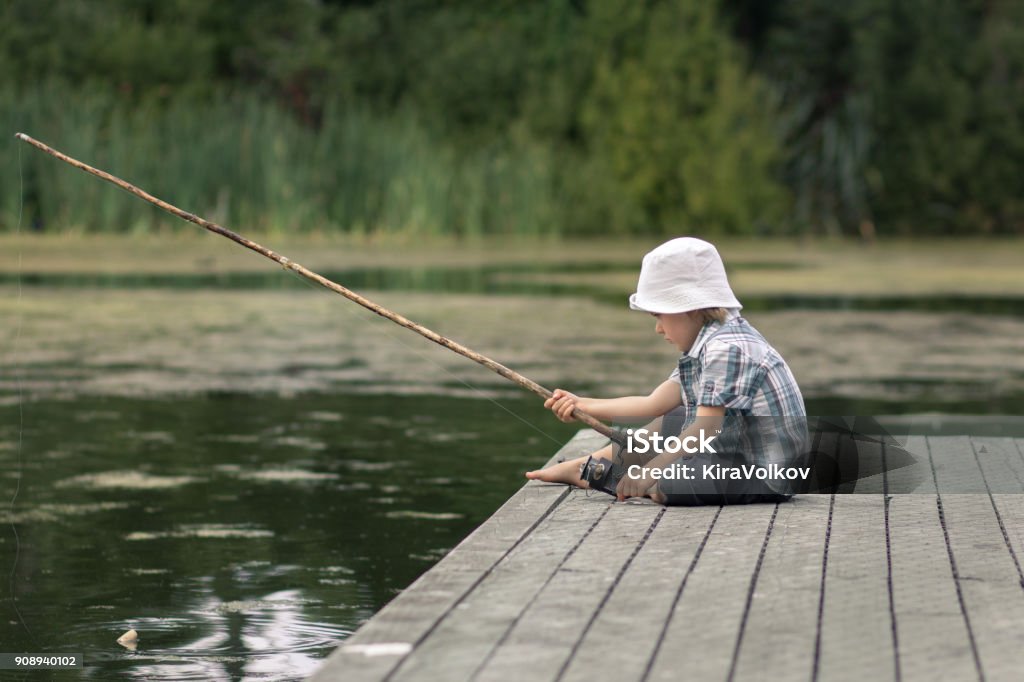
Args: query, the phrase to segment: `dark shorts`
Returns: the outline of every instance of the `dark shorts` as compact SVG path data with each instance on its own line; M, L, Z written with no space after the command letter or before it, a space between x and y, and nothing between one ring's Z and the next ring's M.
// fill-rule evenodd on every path
M706 481L695 480L691 481L675 481L667 485L663 484L659 485L659 490L664 497L664 505L671 506L733 505L759 503L776 503L788 501L793 496L767 491L735 490L720 490Z

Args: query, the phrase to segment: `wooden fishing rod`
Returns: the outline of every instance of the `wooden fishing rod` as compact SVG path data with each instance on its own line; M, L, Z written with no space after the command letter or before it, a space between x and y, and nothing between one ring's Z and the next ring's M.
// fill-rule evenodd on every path
M15 137L72 166L107 181L132 194L178 217L231 240L332 291L387 319L482 365L509 380L545 399L552 395L552 391L511 369L495 361L375 303L344 287L267 248L217 224L180 209L107 172L92 167L22 133L17 133ZM577 407L572 414L576 419L623 446L625 438L618 432Z

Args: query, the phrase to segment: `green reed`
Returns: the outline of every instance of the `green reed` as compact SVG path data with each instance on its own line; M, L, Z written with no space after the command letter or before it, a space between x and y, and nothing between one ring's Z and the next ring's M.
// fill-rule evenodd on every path
M125 96L111 91L67 88L48 83L26 92L0 91L0 116L11 136L0 169L0 230L12 231L23 208L22 231L146 232L167 227L189 229L151 206L13 140L13 132L22 131L85 162L108 171L184 209L239 230L268 231L339 231L358 234L392 233L424 236L529 235L558 231L548 151L527 145L501 141L485 148L456 150L410 115L374 116L369 110L330 104L318 126L305 125L276 105L251 95L222 93L199 104L184 99L156 98L127 105Z

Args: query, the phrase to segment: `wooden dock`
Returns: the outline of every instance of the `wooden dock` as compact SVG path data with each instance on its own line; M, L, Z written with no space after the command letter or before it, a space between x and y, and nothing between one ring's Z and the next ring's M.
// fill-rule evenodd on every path
M783 504L667 509L646 501L614 502L610 496L535 482L528 483L463 542L343 643L312 678L316 682L506 680L892 680L903 682L942 680L1024 681L1024 442L1012 438L918 437L905 448L926 462L930 476L911 494L888 494L883 480L878 494L800 495ZM601 443L592 432L581 432L552 459L583 455ZM968 494L954 493L964 480L982 481L982 490Z

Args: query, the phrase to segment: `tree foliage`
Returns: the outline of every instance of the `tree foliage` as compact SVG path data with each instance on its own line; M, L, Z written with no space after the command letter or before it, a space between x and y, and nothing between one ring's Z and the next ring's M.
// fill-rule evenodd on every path
M339 135L349 120L378 139L419 145L404 151L424 173L449 174L415 181L403 170L401 184L422 187L439 220L453 210L444 198L473 186L479 209L459 208L455 233L516 229L569 233L682 232L735 234L800 232L937 234L1024 232L1024 194L1019 169L1024 159L1024 5L1006 0L718 0L497 0L485 4L469 0L105 0L10 0L0 5L0 75L8 101L57 92L58 102L88 102L109 114L80 119L79 136L101 142L121 134L112 123L148 109L206 111L219 123L226 96L265 102L263 117L285 109L324 159L355 152L353 136ZM526 188L536 204L513 220L507 182ZM401 195L380 147L377 197ZM323 220L339 229L371 229L348 222L349 211L334 211ZM330 164L308 181L317 188L342 175ZM7 103L7 120L28 121L27 108ZM423 158L445 159L433 171ZM396 124L417 132L395 136ZM198 127L199 136L225 135Z
M594 21L613 28L604 34L609 41L595 56L595 73L591 90L583 103L582 118L586 141L596 162L606 164L633 214L633 227L651 224L667 226L670 231L689 224L713 232L743 232L778 216L783 196L773 177L773 165L778 151L771 126L771 94L756 78L745 73L740 52L719 27L714 7L700 1L664 3L639 11L641 6L626 0Z
M866 0L840 4L825 0L790 0L754 10L751 2L726 2L738 33L751 47L753 66L780 89L785 154L785 181L796 199L794 216L805 229L849 233L877 223L879 231L908 234L1024 232L1024 213L1021 209L1022 183L1016 170L1023 163L1021 129L1024 100L1024 6L1016 2L983 2L976 0Z

